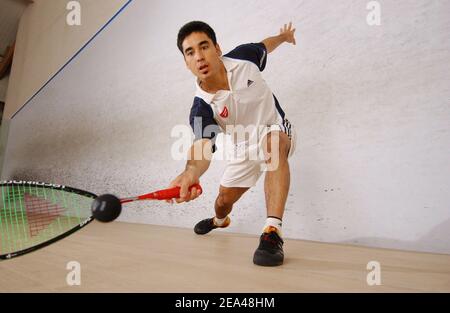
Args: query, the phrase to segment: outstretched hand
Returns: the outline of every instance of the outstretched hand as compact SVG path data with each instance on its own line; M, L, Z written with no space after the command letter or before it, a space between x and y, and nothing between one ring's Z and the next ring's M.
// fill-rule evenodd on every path
M294 27L292 30L292 22L291 22L287 25L286 23L283 28L280 28L280 35L284 37L285 42L291 43L294 45L296 45L296 41L294 35L294 34L296 30Z

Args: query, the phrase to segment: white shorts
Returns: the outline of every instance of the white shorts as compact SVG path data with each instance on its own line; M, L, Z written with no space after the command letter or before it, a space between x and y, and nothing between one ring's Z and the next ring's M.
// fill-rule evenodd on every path
M259 137L258 144L251 146L246 142L234 145L234 151L231 151L232 155L228 157L227 164L221 180L221 185L229 188L234 187L249 188L255 186L262 173L266 171L266 164L263 157L262 148L263 139L269 132L276 131L280 131L287 134L291 141L290 149L288 154L288 158L292 156L295 151L297 136L294 128L287 119L284 119L283 125L279 125L277 124L266 127L260 132Z

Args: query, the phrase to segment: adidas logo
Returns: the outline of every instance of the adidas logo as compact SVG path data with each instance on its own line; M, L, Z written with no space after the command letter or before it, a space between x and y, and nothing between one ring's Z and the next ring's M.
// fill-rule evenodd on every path
M248 80L247 84L249 88L254 82L255 81L249 80Z

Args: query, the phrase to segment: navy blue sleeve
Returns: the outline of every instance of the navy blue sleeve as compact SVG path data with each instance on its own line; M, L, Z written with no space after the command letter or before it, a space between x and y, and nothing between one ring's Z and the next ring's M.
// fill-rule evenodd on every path
M212 148L212 152L216 152L215 140L218 133L220 133L220 128L214 118L214 114L211 107L203 100L195 96L193 105L191 109L190 114L189 120L195 136L195 140L202 139L211 139L213 144Z
M244 44L237 47L233 50L225 55L223 56L236 59L245 60L249 61L257 65L260 71L263 71L266 65L267 57L267 51L265 45L262 43L247 43L249 44Z

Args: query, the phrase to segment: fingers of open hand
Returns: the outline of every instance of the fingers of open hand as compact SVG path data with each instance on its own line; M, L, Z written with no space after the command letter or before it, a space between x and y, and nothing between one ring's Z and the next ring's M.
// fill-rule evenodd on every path
M294 28L292 28L292 22L288 23L290 24L284 24L284 27L282 28L280 28L280 33L289 33L293 35L293 33L294 33L296 29Z

